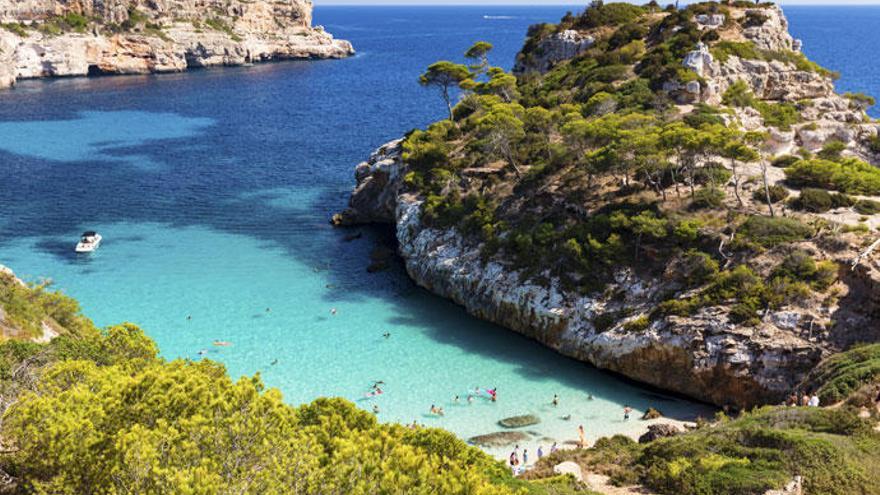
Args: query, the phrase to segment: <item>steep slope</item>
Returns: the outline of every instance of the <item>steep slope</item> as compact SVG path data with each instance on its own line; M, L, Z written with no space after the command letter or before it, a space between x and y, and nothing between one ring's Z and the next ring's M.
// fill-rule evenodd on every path
M807 60L789 34L782 10L771 4L706 2L681 10L599 3L578 16L568 15L557 25L533 25L516 66L517 78L511 86L502 70L473 67L451 121L443 121L384 146L358 168L350 208L333 218L336 223L389 222L396 224L399 249L411 277L421 285L466 307L471 313L531 337L565 354L644 382L718 404L742 406L783 401L821 359L856 343L877 341L879 267L865 255L853 270L850 265L874 239L869 232L880 223L880 171L871 165L878 151L877 126L863 111L873 100L861 95L834 94L834 74Z
M256 1L228 0L171 0L153 1L131 0L94 1L38 0L0 0L0 87L12 86L17 79L108 74L135 74L182 71L188 68L222 65L239 65L280 59L303 58L337 58L352 55L353 49L348 41L336 40L321 27L311 27L312 3L306 0Z

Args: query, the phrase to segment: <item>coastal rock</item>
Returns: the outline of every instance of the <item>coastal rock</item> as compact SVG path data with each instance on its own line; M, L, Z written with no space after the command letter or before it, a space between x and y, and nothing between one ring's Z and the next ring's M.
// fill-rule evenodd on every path
M694 21L696 23L701 27L711 29L717 28L723 25L726 19L725 15L721 14L703 14L695 16Z
M529 414L527 415L522 415L505 418L498 422L499 425L505 428L519 428L539 424L541 419L534 415Z
M468 439L468 443L478 446L488 448L499 447L503 447L526 441L530 438L526 433L515 431L501 431L472 437Z
M348 209L334 216L333 223L337 225L350 225L370 223L394 223L397 204L397 197L401 187L401 171L403 167L402 158L401 139L389 142L379 148L370 156L369 160L358 165L355 171L356 186L350 197Z
M696 72L701 78L704 74L704 69L711 66L714 61L714 59L705 43L700 42L697 46L697 49L688 53L685 58L683 63L684 67Z
M18 79L106 74L140 74L184 71L188 68L247 64L272 60L300 58L337 58L351 55L354 51L349 42L335 39L320 27L311 27L311 3L303 0L255 1L236 0L199 2L191 0L149 2L145 4L130 0L67 2L56 0L26 1L0 0L0 20L18 27L11 30L0 30L0 87L9 87ZM55 21L66 14L82 15L91 20L87 27L73 29Z
M648 443L661 438L668 438L679 434L683 432L676 426L671 424L656 424L648 426L648 431L639 437L638 442L641 443Z
M649 407L647 411L643 415L640 419L645 420L657 419L662 417L662 413L653 407Z
M764 18L764 22L757 26L746 27L743 31L743 36L761 49L775 51L795 51L795 43L788 31L788 22L781 9L778 5L773 5L765 8L753 9L746 10L746 15L752 14Z
M592 36L580 33L575 30L565 30L549 36L540 41L533 57L528 60L518 60L513 70L514 73L538 72L543 73L548 71L558 62L575 57L592 46L596 42Z

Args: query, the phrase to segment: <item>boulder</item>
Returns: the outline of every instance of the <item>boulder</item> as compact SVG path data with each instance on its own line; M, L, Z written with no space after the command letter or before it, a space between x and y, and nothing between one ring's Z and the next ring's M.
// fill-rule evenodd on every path
M487 448L498 447L503 447L526 441L530 438L526 433L515 431L501 431L472 437L468 439L468 443L478 446Z
M499 425L505 428L519 428L534 425L540 423L540 418L534 415L529 414L527 415L522 415L505 418L498 422Z
M640 436L638 440L639 443L647 443L662 438L672 437L681 433L681 431L677 426L670 424L656 424L648 426L648 432Z
M644 420L648 420L660 418L663 416L661 412L656 409L652 407L649 407L647 411L644 414L641 419Z

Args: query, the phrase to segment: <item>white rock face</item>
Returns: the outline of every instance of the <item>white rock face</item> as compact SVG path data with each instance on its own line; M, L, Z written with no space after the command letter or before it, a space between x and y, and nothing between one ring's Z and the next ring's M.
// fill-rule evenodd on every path
M648 312L666 288L661 279L643 279L625 268L617 272L607 291L621 297L613 300L598 296L586 296L566 291L555 278L541 283L521 279L521 274L501 259L483 259L479 246L470 243L454 229L440 230L426 227L421 221L421 199L402 192L399 182L407 169L400 159L399 141L384 146L356 170L358 184L351 201L360 208L350 219L395 223L400 254L412 279L430 291L464 306L474 316L499 324L539 341L563 354L653 385L719 404L749 404L782 399L822 354L822 349L797 337L797 331L778 328L770 317L760 330L739 327L729 322L724 308L704 308L688 318L671 317L654 321L645 331L626 331L622 321L605 330L598 330L593 323L596 316L626 309L635 317ZM786 327L790 326L791 318L780 315L776 319ZM388 199L395 199L395 209L390 213ZM363 211L373 206L376 211Z
M764 15L767 19L761 26L755 26L744 29L743 36L754 43L758 48L767 50L778 51L786 50L790 51L795 50L794 40L788 32L788 22L779 6L775 5L767 8L751 9L745 12L753 12L759 15Z
M138 74L182 71L190 67L245 64L280 59L305 58L338 58L355 53L349 42L335 39L321 27L311 28L311 4L303 0L254 1L230 0L225 2L218 0L157 0L138 7L138 12L160 28L144 30L140 24L131 30L115 34L102 23L90 26L91 32L67 32L57 35L47 35L35 28L26 28L24 37L4 29L0 31L0 87L9 87L18 79L44 77L82 76L92 74ZM98 17L105 23L121 23L129 20L129 9L134 3L130 0L89 1L70 3L59 0L0 0L0 18L37 26L53 16L72 12Z
M537 72L543 73L549 71L554 65L563 60L571 59L589 48L596 42L592 36L582 34L574 30L566 30L547 37L540 42L535 52L533 60L525 61L519 60L512 71L516 73Z
M705 28L714 29L719 27L723 25L726 19L726 17L722 14L703 14L695 16L694 21L696 23L701 27Z
M705 68L712 66L714 59L709 50L708 46L701 42L697 44L697 49L688 53L684 60L684 67L696 72L701 78L704 74Z

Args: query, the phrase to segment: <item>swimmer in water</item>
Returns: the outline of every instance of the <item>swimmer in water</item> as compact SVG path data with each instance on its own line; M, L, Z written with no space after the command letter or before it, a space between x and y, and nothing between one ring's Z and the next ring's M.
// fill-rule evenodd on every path
M453 401L455 404L459 403L460 399L459 395L455 395Z
M186 320L190 321L191 319L192 321L192 315L187 315Z
M553 401L552 399L551 403L554 407L559 405L559 398L557 394L554 394Z
M392 335L391 334L390 332L385 332L384 334L383 332L383 337L387 339L388 338Z
M472 395L468 395L467 400L468 404L472 404L474 399Z
M568 414L562 417L562 419L566 421L572 420L571 419L571 414Z
M332 308L330 311L331 315L336 315L337 313L337 312L336 308Z
M209 352L208 351L207 349L203 349L197 352L199 353L197 354L201 355L205 355Z
M274 366L275 365L278 363L278 359L277 358L273 360L271 364L272 365Z
M271 312L271 308L267 307L265 311L266 312L268 313Z
M593 399L594 401L594 398L592 394L590 394L592 393L588 394L588 400L592 401Z
M380 410L378 405L376 404L375 403L372 407L372 410L374 414L379 414Z

